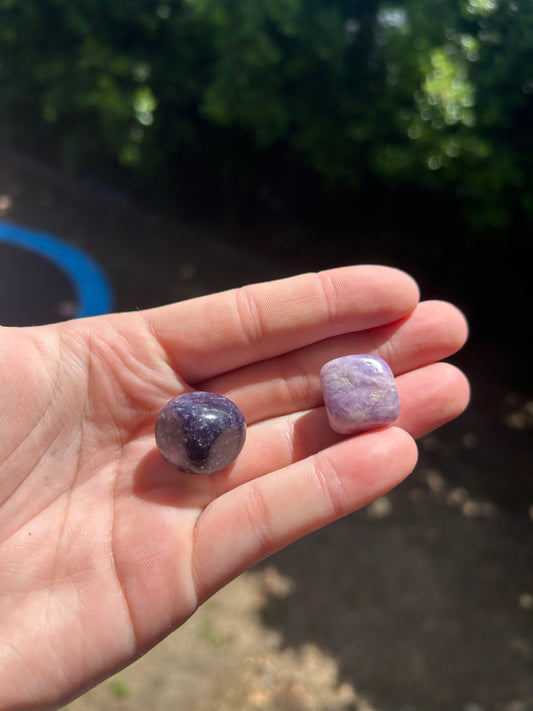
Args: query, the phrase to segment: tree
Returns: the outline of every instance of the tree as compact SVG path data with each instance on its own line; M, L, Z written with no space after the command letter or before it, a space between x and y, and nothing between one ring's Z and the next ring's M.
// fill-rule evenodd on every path
M0 0L0 131L7 136L59 155L65 164L107 172L170 197L176 186L216 194L224 184L247 199L266 183L283 198L298 190L302 174L312 177L324 195L337 191L349 196L373 185L424 190L455 197L474 228L496 228L533 217L530 128L533 117L533 85L529 71L533 58L533 7L510 0L437 0L429 9L425 0L405 0L392 3L381 0L181 0L81 0Z

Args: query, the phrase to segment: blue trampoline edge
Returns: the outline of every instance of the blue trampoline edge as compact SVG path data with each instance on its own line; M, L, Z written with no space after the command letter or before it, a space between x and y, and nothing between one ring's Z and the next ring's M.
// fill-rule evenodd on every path
M71 282L75 290L79 306L75 318L87 317L112 312L114 300L111 284L103 269L88 255L81 249L65 242L56 236L44 231L35 230L4 221L0 221L0 242L25 248L47 259L63 272Z

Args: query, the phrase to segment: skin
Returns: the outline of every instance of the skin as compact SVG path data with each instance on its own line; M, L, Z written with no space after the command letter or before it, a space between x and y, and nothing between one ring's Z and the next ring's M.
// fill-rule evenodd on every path
M418 303L417 284L405 273L380 266L356 266L256 285L142 312L111 315L28 329L0 328L0 390L2 397L0 452L0 710L54 708L132 661L185 621L207 597L255 563L298 538L365 505L400 483L414 468L418 452L414 440L462 413L470 396L466 379L454 366L439 362L462 347L468 331L460 311L443 302ZM167 466L155 448L153 433L157 412L170 399L194 388L227 395L245 412L249 432L242 454L230 468L207 477L179 474ZM320 367L331 358L359 352L383 356L395 373L402 413L395 426L345 439L328 428L318 378Z

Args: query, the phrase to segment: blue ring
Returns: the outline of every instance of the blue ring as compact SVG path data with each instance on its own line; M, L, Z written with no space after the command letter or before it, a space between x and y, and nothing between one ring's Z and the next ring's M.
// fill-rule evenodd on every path
M110 282L99 266L86 254L80 249L68 244L48 233L19 227L7 222L0 222L0 242L24 247L49 260L68 276L76 292L78 307L77 318L109 313L113 307L113 297Z

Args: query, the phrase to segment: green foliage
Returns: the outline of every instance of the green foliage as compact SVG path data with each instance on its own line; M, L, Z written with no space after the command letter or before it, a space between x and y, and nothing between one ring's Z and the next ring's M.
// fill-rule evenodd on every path
M396 150L395 159L379 166L378 170L394 172L399 167L397 175L400 179L440 189L454 189L464 202L472 224L478 227L503 226L528 210L523 198L531 192L530 155L532 143L522 130L524 122L533 120L529 67L533 53L533 8L530 4L520 8L513 2L490 0L469 0L460 4L453 12L451 2L443 16L440 36L436 30L437 16L431 20L431 33L428 18L415 11L417 1L405 3L407 21L403 29L404 47L398 46L398 38L391 37L391 45L385 44L386 61L398 61L407 56L409 45L420 48L414 69L417 83L402 98L403 106L396 104L400 131L408 138L401 149L399 140L378 146L378 151ZM408 83L400 69L399 84Z
M111 690L114 696L118 699L126 699L130 697L131 693L129 685L123 680L117 677L115 677L111 682Z
M231 636L227 633L218 628L216 624L211 619L207 618L203 620L198 629L198 637L214 647L221 647L231 641Z
M533 115L533 5L512 0L444 0L429 4L424 0L305 0L31 0L0 0L0 130L3 136L38 149L70 166L134 176L138 186L171 196L176 186L185 191L191 186L216 193L220 188L249 195L266 181L284 199L298 188L299 175L312 175L328 190L355 191L370 183L400 187L409 186L456 195L474 227L501 226L533 216L531 156Z

